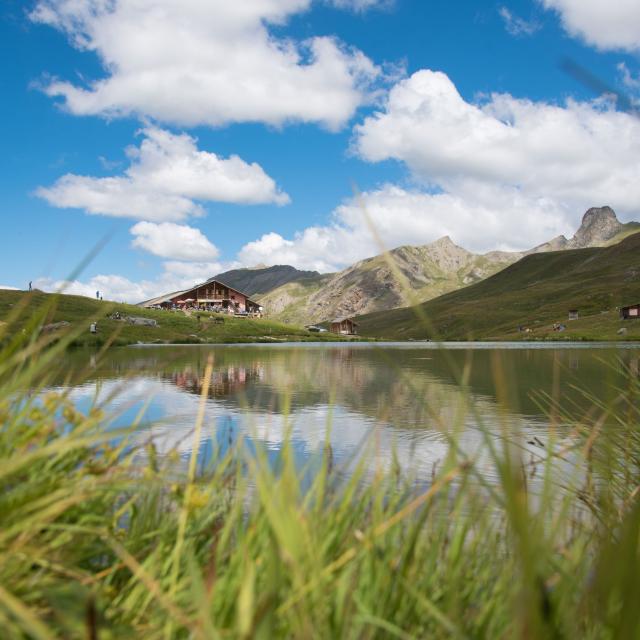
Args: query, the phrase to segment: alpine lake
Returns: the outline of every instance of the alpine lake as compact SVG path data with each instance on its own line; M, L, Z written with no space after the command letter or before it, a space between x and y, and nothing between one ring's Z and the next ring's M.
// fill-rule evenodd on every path
M98 359L94 351L72 350L51 389L67 392L79 410L87 411L97 403L109 417L110 429L137 424L133 437L143 458L151 442L158 456L170 455L185 469L194 445L194 427L203 392L202 386L207 363L213 364L198 452L200 468L240 442L248 448L262 447L275 462L286 437L290 442L297 462L308 469L328 449L333 466L346 472L366 451L368 474L396 466L417 482L426 483L454 445L457 455L473 460L490 483L496 478L487 447L517 446L523 460L533 465L553 436L554 446L569 449L579 423L598 409L615 403L639 377L640 344L581 343L379 343L287 344L191 346L140 346L111 349ZM69 376L68 371L84 372L80 380ZM560 464L571 464L570 456L559 456Z

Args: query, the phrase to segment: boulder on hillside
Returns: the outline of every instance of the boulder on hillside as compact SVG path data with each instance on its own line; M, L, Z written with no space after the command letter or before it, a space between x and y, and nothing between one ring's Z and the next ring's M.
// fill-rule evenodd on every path
M128 317L128 323L133 325L142 326L157 327L158 325L157 320L153 319L141 317Z

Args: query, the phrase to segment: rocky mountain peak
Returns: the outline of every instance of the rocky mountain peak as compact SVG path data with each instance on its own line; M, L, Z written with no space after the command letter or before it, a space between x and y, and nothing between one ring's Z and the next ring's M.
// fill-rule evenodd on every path
M581 225L583 227L606 221L613 221L618 222L617 216L612 208L608 206L601 207L592 207L586 211L583 217Z
M613 209L608 206L590 208L583 216L581 226L568 244L568 248L583 248L591 246L598 246L604 244L622 230L623 225L619 222Z
M457 246L452 240L449 235L445 235L431 243L431 246Z

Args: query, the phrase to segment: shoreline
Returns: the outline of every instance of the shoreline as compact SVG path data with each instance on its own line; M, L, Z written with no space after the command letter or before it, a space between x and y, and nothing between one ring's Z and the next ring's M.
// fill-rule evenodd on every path
M346 346L364 348L375 346L383 348L400 348L459 349L554 349L571 348L586 349L590 348L601 349L613 348L624 349L640 349L640 341L498 341L446 341L440 342L427 340L423 341L346 340L340 341L312 341L301 340L293 341L194 343L138 343L118 346L138 348L165 347L283 347L303 346L316 348L323 347L342 347Z

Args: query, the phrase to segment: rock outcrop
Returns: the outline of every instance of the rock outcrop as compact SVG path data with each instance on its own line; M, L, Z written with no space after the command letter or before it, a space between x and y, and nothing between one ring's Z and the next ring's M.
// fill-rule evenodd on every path
M581 225L572 239L568 241L565 248L570 249L575 249L600 246L604 246L610 240L619 234L623 231L624 225L619 222L615 213L609 206L595 208L591 208L584 214Z

